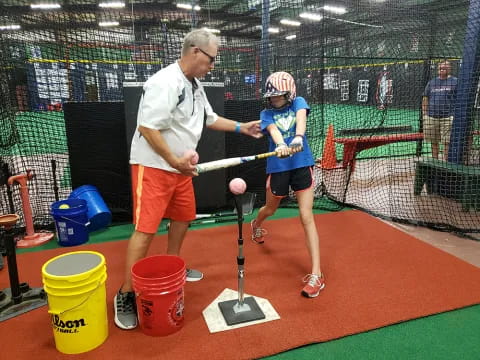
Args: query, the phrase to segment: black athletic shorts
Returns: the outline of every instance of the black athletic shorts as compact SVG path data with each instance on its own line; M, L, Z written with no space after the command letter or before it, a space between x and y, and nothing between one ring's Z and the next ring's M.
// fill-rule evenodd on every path
M293 191L299 191L307 189L311 186L313 181L312 174L312 167L301 167L293 170L275 173L270 174L268 181L270 185L270 190L273 195L281 197L287 196L289 191L289 187L291 187Z

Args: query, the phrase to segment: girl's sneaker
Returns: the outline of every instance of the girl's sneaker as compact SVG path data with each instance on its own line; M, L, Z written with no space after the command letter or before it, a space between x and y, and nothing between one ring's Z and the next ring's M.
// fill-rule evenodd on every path
M311 298L318 296L319 292L325 287L325 279L323 273L321 275L311 274L307 274L303 279L303 283L307 283L302 290L301 294L306 297Z
M264 229L256 226L256 219L253 219L250 224L251 224L251 228L252 232L251 238L255 243L260 244L264 243L264 237L267 233L268 232Z

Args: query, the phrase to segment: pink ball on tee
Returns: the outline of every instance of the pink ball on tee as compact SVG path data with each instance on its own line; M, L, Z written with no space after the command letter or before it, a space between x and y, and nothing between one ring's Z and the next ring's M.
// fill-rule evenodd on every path
M230 191L234 194L237 195L243 194L246 190L247 186L244 180L240 178L235 178L230 181L229 186Z
M199 156L197 152L195 150L189 149L183 154L188 158L190 158L190 161L192 165L196 165L197 164L199 160Z

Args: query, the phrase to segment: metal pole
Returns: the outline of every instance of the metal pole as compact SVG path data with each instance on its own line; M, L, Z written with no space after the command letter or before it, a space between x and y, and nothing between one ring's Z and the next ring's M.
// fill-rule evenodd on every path
M261 83L261 88L263 89L265 81L269 74L269 38L270 16L269 12L270 8L270 0L263 0L262 5L262 25L261 48L261 72L262 76Z
M242 306L244 302L244 275L245 277L244 267L245 259L243 253L243 234L242 230L244 217L243 216L242 201L241 197L244 195L237 195L234 197L235 205L237 210L238 232L238 254L237 258L238 272L238 300L239 306Z

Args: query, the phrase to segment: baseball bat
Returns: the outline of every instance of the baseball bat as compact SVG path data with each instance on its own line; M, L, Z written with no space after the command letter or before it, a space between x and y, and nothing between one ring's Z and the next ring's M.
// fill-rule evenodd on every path
M196 220L200 219L217 218L228 216L233 216L237 214L234 212L220 212L218 213L214 213L200 214L196 214Z
M213 161L199 164L195 167L198 174L219 169L231 167L235 166L251 161L265 158L274 156L278 153L274 152L269 152L250 156L240 157L236 157L218 160Z

